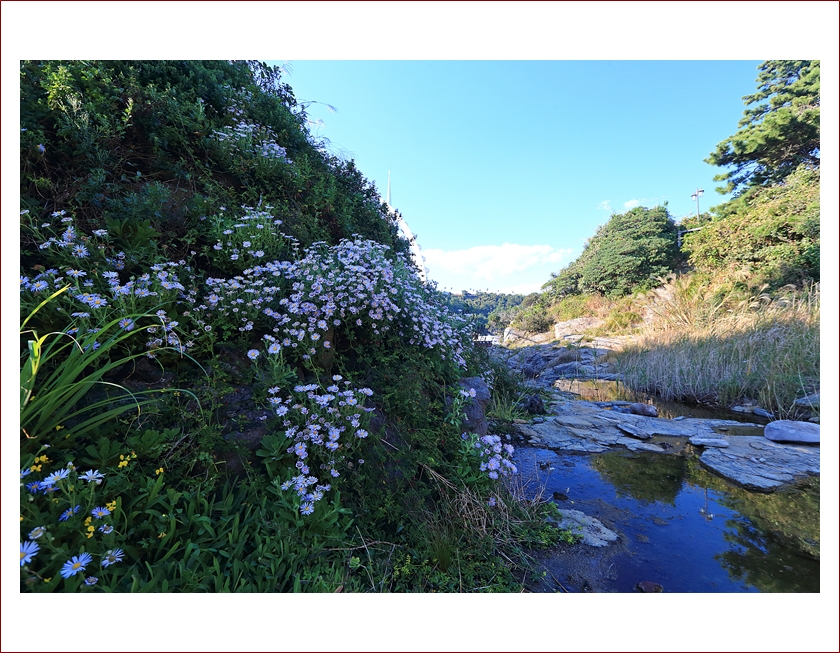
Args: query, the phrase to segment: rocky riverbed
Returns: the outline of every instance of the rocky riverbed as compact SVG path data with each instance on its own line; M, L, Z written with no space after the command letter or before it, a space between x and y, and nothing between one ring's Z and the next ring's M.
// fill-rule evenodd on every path
M816 501L818 506L820 464L819 425L785 420L770 421L750 415L756 421L744 423L742 414L725 419L676 416L661 418L652 403L617 400L586 401L568 390L570 379L618 379L610 362L610 353L622 343L595 340L586 346L539 342L516 349L495 348L492 355L523 374L528 385L551 399L543 402L544 412L513 425L512 436L521 447L533 448L532 458L559 456L568 464L583 465L607 455L672 459L699 464L707 478L704 490L707 503L709 488L717 482L713 494L720 499L716 511L724 514L728 496L777 493L783 502L787 492L816 480ZM565 502L574 492L572 478L567 492L555 491L551 497L561 510L557 525L580 533L582 541L535 554L546 576L530 588L535 591L757 591L813 591L813 585L785 585L794 589L779 590L770 582L714 590L697 587L678 589L679 573L663 586L654 579L640 578L633 585L618 578L619 569L628 567L628 557L636 554L628 544L628 535L636 545L647 537L631 519L640 506L628 508L619 501L610 501L608 494L572 505ZM768 567L779 566L776 575L802 576L795 565L768 559ZM687 517L666 507L661 512L672 516L675 524ZM806 572L818 585L818 562ZM816 534L804 539L815 543L818 558L818 507ZM725 539L702 534L702 527L686 536ZM579 338L566 334L566 343L579 343ZM711 587L728 586L724 580L716 579ZM813 546L805 544L806 555L813 555ZM655 509L648 518L656 523ZM706 519L708 508L698 510ZM733 524L742 518L736 511ZM554 472L563 478L565 469Z

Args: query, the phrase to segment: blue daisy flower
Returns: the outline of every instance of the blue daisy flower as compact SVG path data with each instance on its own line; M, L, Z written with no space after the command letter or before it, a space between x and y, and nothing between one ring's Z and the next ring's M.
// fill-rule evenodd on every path
M80 509L80 505L69 508L61 514L58 521L66 521L73 515L77 513Z
M70 470L65 468L52 473L45 478L43 482L46 485L54 485L57 481L65 479L70 474Z
M29 563L39 550L41 548L37 543L30 541L20 543L20 565L21 567Z
M92 563L92 556L87 553L83 553L77 556L74 556L68 561L63 566L60 573L63 578L68 578L75 575L79 572L84 570L87 564Z
M111 514L111 512L108 508L104 507L97 507L90 512L92 516L98 519L104 518L106 516Z
M83 474L79 476L79 478L88 482L96 481L98 485L105 476L97 470L89 470Z
M106 552L104 557L101 563L103 567L107 567L118 562L122 561L124 554L121 549L114 549Z

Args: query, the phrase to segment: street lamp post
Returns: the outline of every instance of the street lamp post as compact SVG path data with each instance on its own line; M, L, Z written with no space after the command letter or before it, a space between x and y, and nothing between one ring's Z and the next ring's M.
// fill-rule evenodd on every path
M703 189L696 189L696 191L691 195L691 199L696 201L697 218L699 219L700 215L699 206L699 198L703 195L704 191Z

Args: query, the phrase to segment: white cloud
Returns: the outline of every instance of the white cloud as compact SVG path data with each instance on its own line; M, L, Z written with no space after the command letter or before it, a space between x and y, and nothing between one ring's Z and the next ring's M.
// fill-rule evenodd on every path
M638 206L642 203L641 200L636 199L632 199L627 201L623 203L625 210L629 210Z
M541 285L550 279L550 275L571 259L572 249L559 249L546 245L534 245L530 246L507 243L501 245L476 246L468 249L449 251L438 249L422 249L429 278L438 282L440 288L457 292L463 290L488 290L496 292L523 293L538 291Z
M611 207L610 200L604 200L596 206L597 209L602 210L606 210L610 212L611 213L613 212L613 208Z
M504 279L512 274L548 264L558 265L563 259L571 254L572 249L555 249L548 245L537 245L529 246L506 243L502 245L476 246L468 249L449 251L438 249L423 249L423 256L433 278L437 270L469 276L481 282L493 282Z

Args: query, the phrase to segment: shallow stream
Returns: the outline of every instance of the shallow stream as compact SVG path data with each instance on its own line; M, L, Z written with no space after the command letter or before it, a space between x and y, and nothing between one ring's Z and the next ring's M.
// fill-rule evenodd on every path
M553 386L563 392L575 395L584 400L598 402L626 401L646 403L656 406L659 416L668 419L683 417L710 419L725 419L765 425L769 420L754 414L737 412L723 408L703 405L689 405L675 401L666 400L657 396L631 390L619 381L599 379L558 379Z
M602 548L563 544L535 554L546 573L542 581L533 583L532 591L607 592L630 592L642 580L660 584L665 592L820 592L819 538L819 478L773 494L752 493L735 486L703 469L694 454L670 455L621 451L589 455L567 454L523 446L517 450L518 463L527 494L541 493L562 509L580 510L619 534L619 541Z

